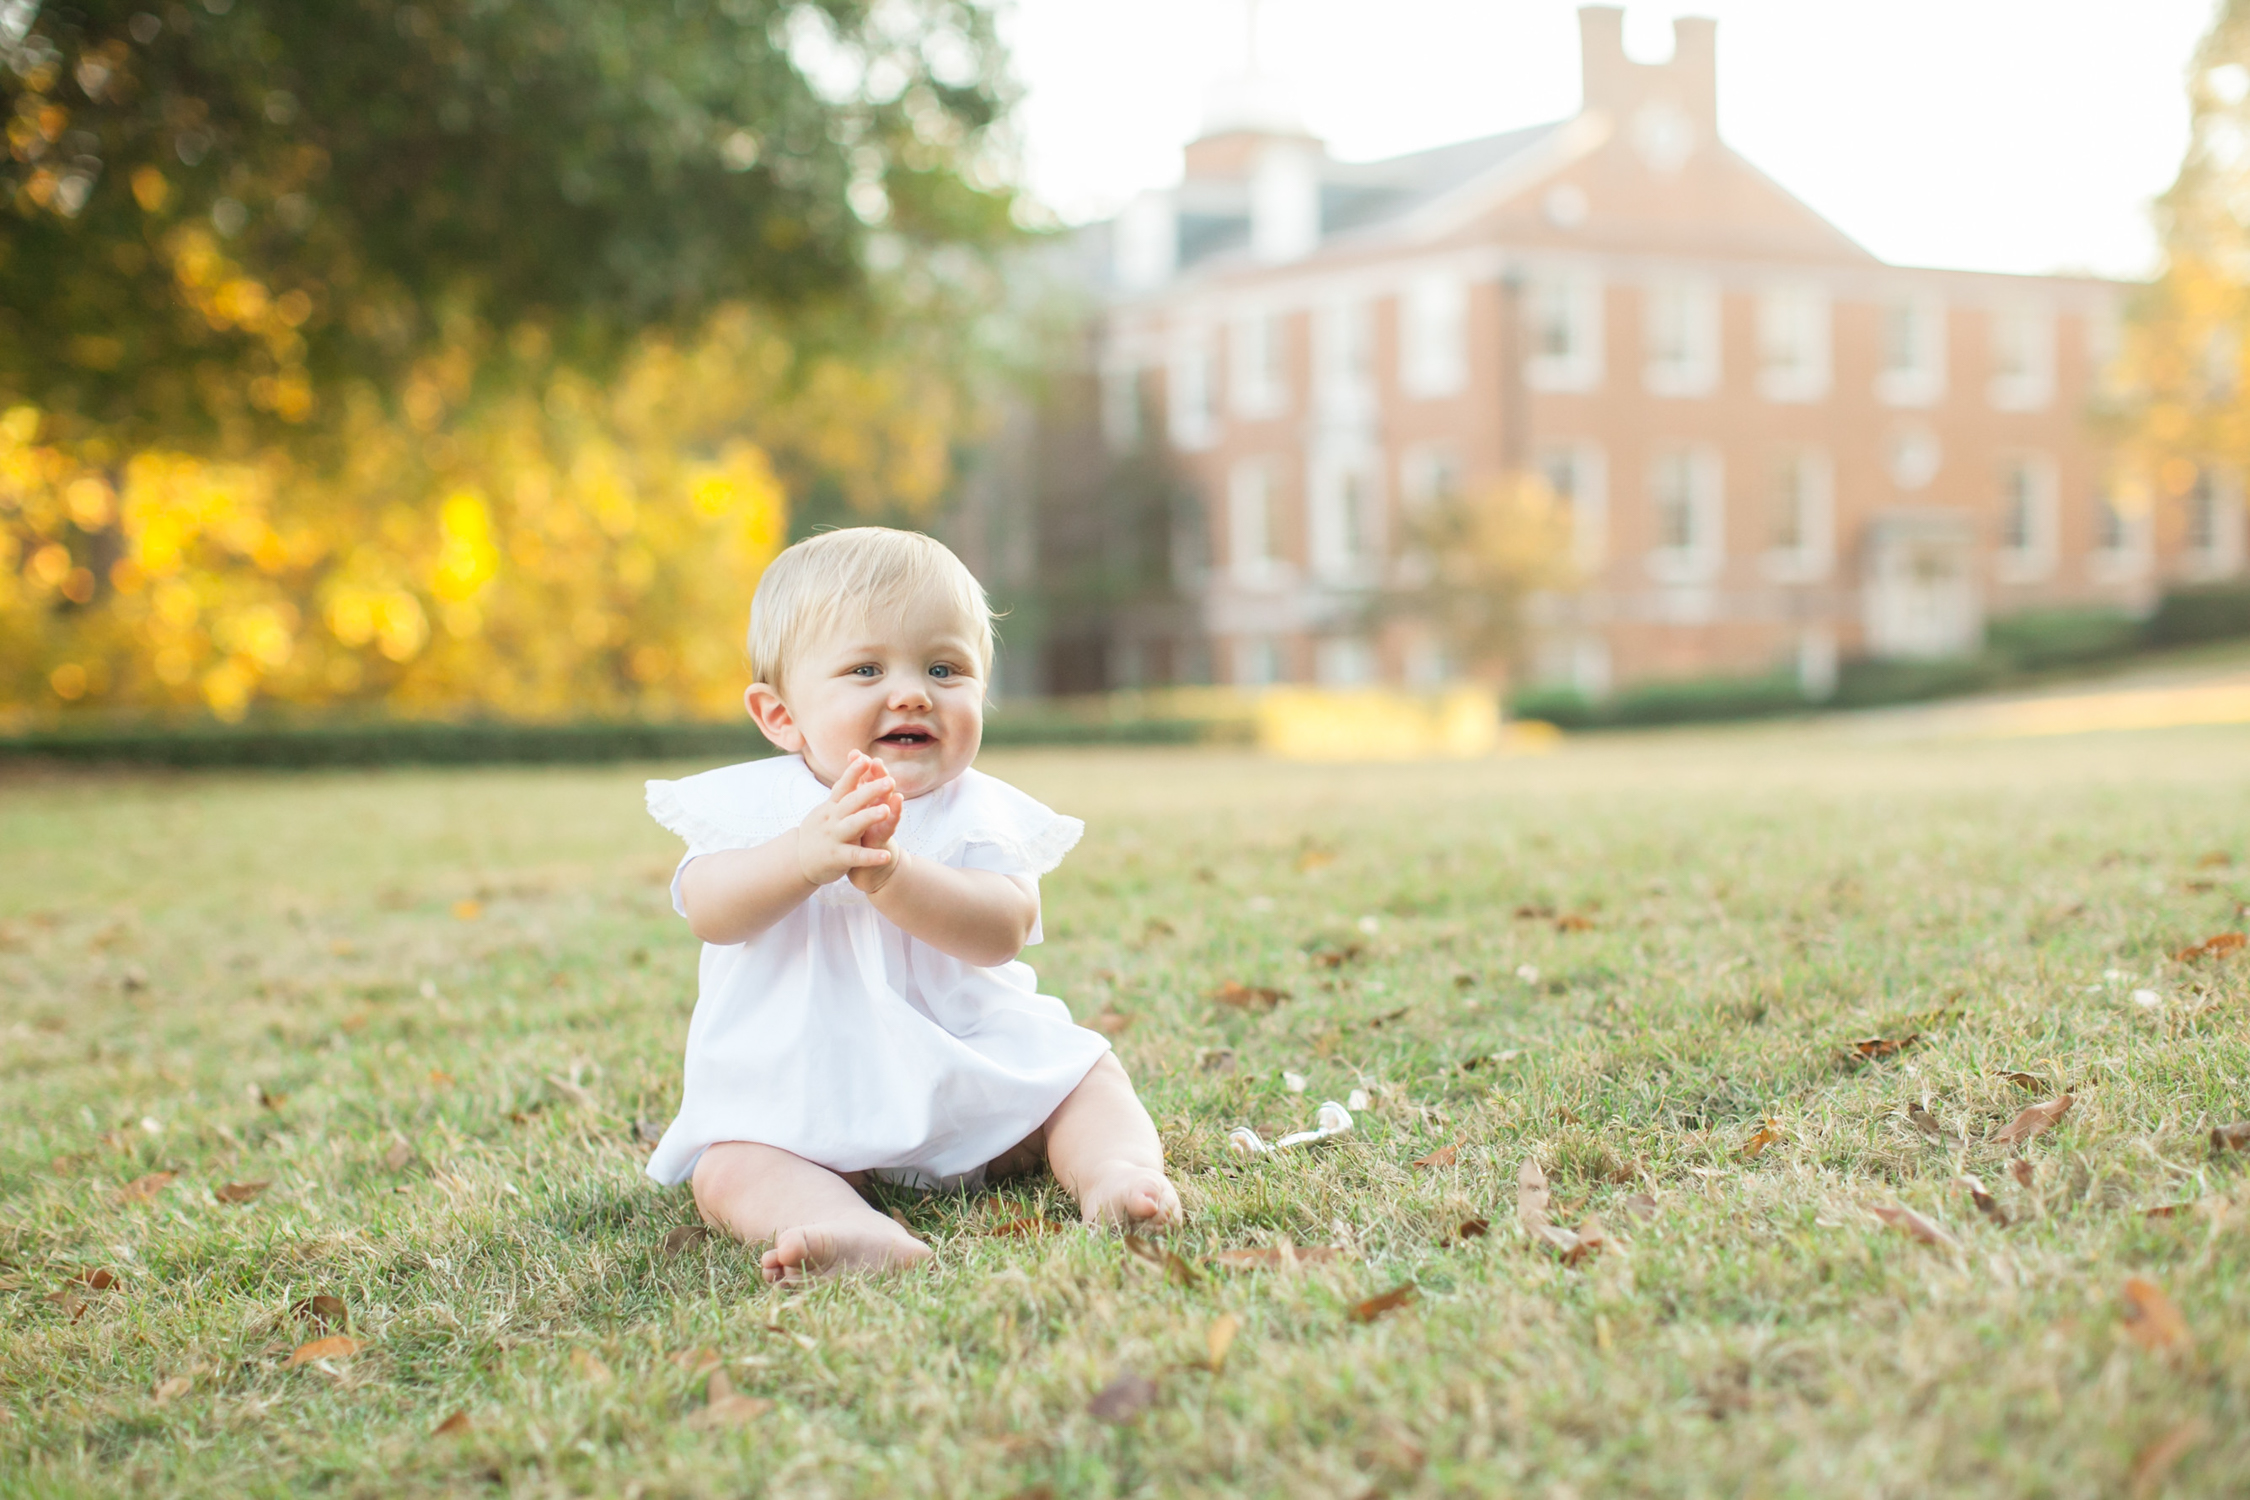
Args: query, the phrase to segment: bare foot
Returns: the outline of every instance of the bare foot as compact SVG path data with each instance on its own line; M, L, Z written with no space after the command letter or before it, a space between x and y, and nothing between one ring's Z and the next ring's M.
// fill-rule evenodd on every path
M774 1246L761 1256L761 1269L768 1282L858 1273L872 1273L909 1268L929 1259L934 1252L896 1223L870 1214L865 1217L812 1223L779 1231Z
M1183 1217L1178 1195L1162 1171L1121 1161L1107 1166L1080 1197L1082 1221L1088 1224L1110 1224L1125 1228L1162 1228L1179 1224Z

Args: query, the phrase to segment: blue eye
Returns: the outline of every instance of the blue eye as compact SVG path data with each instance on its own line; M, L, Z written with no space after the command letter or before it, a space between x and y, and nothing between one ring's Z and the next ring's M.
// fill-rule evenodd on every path
M929 670L930 675L936 678L943 679L949 678L955 674L950 666L941 663L932 666Z
M871 664L863 664L852 669L852 675L864 678L871 678L879 674L879 669Z

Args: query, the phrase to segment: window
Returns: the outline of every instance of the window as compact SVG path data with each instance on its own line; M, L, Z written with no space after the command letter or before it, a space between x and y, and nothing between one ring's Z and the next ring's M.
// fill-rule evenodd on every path
M2089 572L2096 582L2121 582L2144 575L2150 562L2146 495L2132 493L2114 483L2094 491L2092 524L2093 544L2089 560Z
M1717 385L1720 365L1719 295L1715 287L1704 281L1681 278L1652 283L1646 294L1647 388L1655 394L1678 397L1707 396Z
M1281 314L1259 311L1237 319L1232 326L1229 353L1230 403L1235 416L1245 419L1267 419L1285 413L1288 403L1285 322Z
M1374 398L1373 387L1372 339L1368 304L1363 301L1342 301L1324 308L1319 318L1316 337L1317 375L1322 413L1331 420L1363 422L1372 418Z
M1560 391L1592 389L1600 383L1603 369L1602 351L1601 285L1589 272L1553 270L1534 276L1523 291L1523 313L1528 345L1525 378L1535 388Z
M1766 291L1758 303L1760 392L1770 401L1809 402L1825 398L1830 385L1830 312L1827 297L1815 288L1783 288Z
M1784 581L1810 581L1827 576L1833 561L1832 468L1824 451L1794 446L1774 453L1768 472L1766 549L1762 561L1766 575Z
M2001 463L1999 531L1996 571L2002 582L2032 582L2051 575L2056 557L2055 473L2052 462L2043 455L2027 454L2010 457Z
M1334 581L1354 581L1368 572L1381 553L1382 543L1374 483L1375 467L1372 453L1356 445L1334 446L1316 456L1308 496L1311 565L1316 574Z
M1713 451L1697 448L1661 452L1651 464L1649 474L1652 545L1648 560L1651 574L1667 581L1684 582L1708 579L1717 573L1722 557L1722 497L1719 459Z
M1279 487L1274 465L1270 460L1253 459L1235 463L1229 475L1227 516L1230 572L1238 582L1256 584L1272 581L1280 572L1280 531L1276 503Z
M1536 468L1569 516L1572 560L1581 571L1599 570L1607 556L1606 461L1602 450L1592 444L1574 443L1548 447L1539 454Z
M1250 637L1237 640L1233 646L1234 683L1243 686L1263 686L1282 681L1281 652L1277 642L1267 637Z
M1925 299L1899 302L1881 309L1880 326L1882 363L1877 382L1877 398L1891 405L1918 406L1933 404L1945 390L1945 313L1941 304Z
M1324 684L1343 686L1366 684L1375 680L1378 674L1376 655L1369 641L1355 636L1325 638L1318 643L1315 663L1317 679Z
M1993 374L1989 394L1992 405L2002 410L2033 410L2047 406L2054 393L2054 333L2052 313L2040 308L2013 308L1994 312L1991 322Z
M2191 575L2205 578L2230 575L2242 567L2244 552L2244 507L2239 483L2233 476L2206 466L2200 468L2185 498L2184 565Z
M1926 487L1934 479L1942 464L1943 452L1935 433L1918 424L1909 424L1895 429L1887 436L1884 455L1886 468L1894 484L1901 490L1912 491Z
M1212 355L1208 335L1195 331L1183 336L1173 349L1168 368L1168 418L1173 446L1188 450L1208 447L1217 437L1212 386Z
M1416 278L1401 301L1401 386L1407 396L1419 398L1445 397L1459 392L1466 380L1466 287L1458 277L1434 273Z

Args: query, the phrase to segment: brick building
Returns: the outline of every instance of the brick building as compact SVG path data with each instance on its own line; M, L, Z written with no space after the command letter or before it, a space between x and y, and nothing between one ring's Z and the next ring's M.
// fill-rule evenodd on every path
M1061 440L1042 483L1079 530L1149 532L1147 516L1103 519L1105 471L1164 475L1168 584L1053 601L1048 689L1162 681L1433 681L1451 671L1443 645L1404 619L1373 626L1364 602L1397 568L1401 517L1417 505L1533 465L1568 502L1578 585L1537 602L1537 674L1600 695L1619 682L1792 667L1818 696L1844 656L1936 656L1975 648L1987 617L2061 605L2145 609L2167 583L2237 574L2245 563L2240 496L2213 479L2175 505L2141 505L2111 488L2092 423L2123 289L2092 278L2010 276L1890 266L1864 250L1718 140L1713 22L1679 19L1669 63L1637 64L1624 54L1620 10L1582 9L1583 107L1572 119L1378 162L1337 162L1251 79L1219 102L1176 187L1146 195L1079 243L1103 297L1092 353L1102 445Z

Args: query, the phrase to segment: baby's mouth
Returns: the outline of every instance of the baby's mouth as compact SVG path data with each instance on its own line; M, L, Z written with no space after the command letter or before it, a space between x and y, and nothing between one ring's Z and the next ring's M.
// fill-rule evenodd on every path
M892 731L880 737L877 743L909 748L927 746L937 743L934 734L922 729L908 727Z

